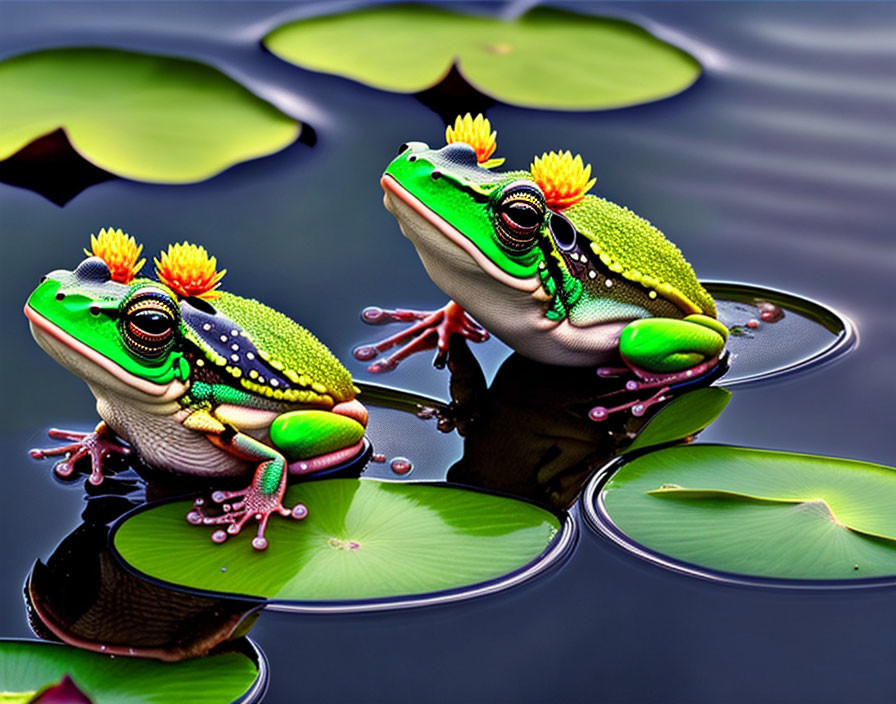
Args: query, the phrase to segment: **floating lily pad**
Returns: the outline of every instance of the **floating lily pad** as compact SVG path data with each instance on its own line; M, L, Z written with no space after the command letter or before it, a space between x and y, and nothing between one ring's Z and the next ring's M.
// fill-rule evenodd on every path
M29 697L14 697L39 691L48 685L58 683L67 673L80 690L95 704L168 704L175 701L184 701L193 704L216 704L258 701L263 689L266 676L253 659L239 652L225 652L176 663L167 663L155 660L123 657L114 658L64 645L37 641L3 640L0 644L0 701L29 701ZM261 654L253 648L253 654L260 662Z
M473 88L506 103L528 107L565 110L593 110L628 106L671 96L689 87L700 76L700 64L688 54L629 22L539 7L512 21L464 14L425 5L403 4L364 9L347 13L298 20L274 30L263 40L266 47L283 59L308 69L340 75L385 90L409 93L420 92L442 81L453 65Z
M380 600L454 590L495 580L526 567L550 549L561 524L551 513L526 502L454 487L345 479L332 479L298 484L288 488L286 505L301 501L309 507L309 516L301 522L272 519L266 532L271 546L263 553L250 549L249 535L241 535L217 546L210 541L209 532L188 524L184 517L190 508L189 501L150 506L125 518L115 531L113 541L121 559L144 575L189 589L262 598L278 603Z
M7 159L34 140L62 128L75 150L96 166L120 177L160 183L186 183L204 180L237 163L277 152L297 139L301 125L220 72L196 61L108 49L73 48L48 50L17 56L0 62L0 104L4 105L0 133L0 159Z
M598 528L633 551L680 570L706 574L710 571L755 577L800 580L848 580L896 577L896 470L884 466L844 459L712 445L693 445L654 451L624 464L602 485L594 481L586 493L586 508Z
M730 370L721 382L727 387L756 383L810 369L832 361L852 349L857 339L854 327L849 319L832 309L814 301L786 292L744 284L719 282L702 282L716 301L719 319L732 331L725 346L730 355Z

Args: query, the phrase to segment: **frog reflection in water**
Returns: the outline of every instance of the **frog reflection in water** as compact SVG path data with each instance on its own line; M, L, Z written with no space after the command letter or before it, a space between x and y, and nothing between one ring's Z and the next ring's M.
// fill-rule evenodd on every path
M467 117L447 129L448 146L436 150L416 141L403 146L382 177L385 204L416 248L431 279L454 300L435 314L367 308L362 316L366 322L417 321L411 328L380 343L356 349L355 357L369 361L393 347L403 345L396 353L369 366L371 371L388 371L414 351L438 347L437 363L444 363L452 333L480 342L490 331L516 351L536 361L567 366L598 366L620 358L625 365L598 369L600 375L631 375L629 390L654 389L655 395L615 408L595 407L591 411L592 420L602 420L613 412L630 408L637 414L661 397L666 388L709 372L718 364L729 332L717 319L715 304L677 248L652 225L625 208L586 193L595 182L579 156L553 152L535 160L529 171L492 172L495 141L487 120Z
M86 381L97 400L97 410L103 421L92 434L51 431L51 436L74 441L61 448L32 451L32 457L67 455L55 468L62 477L71 474L75 461L86 455L92 460L91 483L101 483L103 455L130 451L116 441L115 435L129 442L148 466L177 473L217 479L252 475L250 486L238 491L215 491L211 499L223 507L223 514L210 516L201 500L187 518L193 524L226 526L211 535L217 543L238 532L253 518L259 525L252 546L266 549L265 527L272 513L302 519L308 511L301 503L289 509L282 504L288 473L305 474L339 465L363 452L367 410L354 398L357 391L347 370L320 341L288 317L256 301L216 290L222 274L203 248L186 244L173 246L155 262L159 281L138 278L140 247L122 231L104 230L92 242L94 253L73 271L57 270L47 274L24 306L35 340L53 358Z
M726 370L722 367L665 395L640 416L618 413L598 425L589 420L588 411L595 396L624 397L632 396L621 379L599 378L590 369L544 365L514 353L503 362L489 386L479 365L463 339L457 336L451 338L448 360L452 404L436 413L441 431L456 429L464 439L463 455L446 473L449 481L522 497L561 512L573 505L591 475L638 440L644 448L657 442L687 441L716 419L727 403L730 393L719 387L706 387ZM678 403L687 397L694 398L702 394L700 403ZM649 423L652 433L642 435Z

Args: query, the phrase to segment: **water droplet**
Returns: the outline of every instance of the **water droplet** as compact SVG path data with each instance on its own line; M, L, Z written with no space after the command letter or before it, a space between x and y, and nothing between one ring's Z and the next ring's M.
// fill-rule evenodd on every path
M371 456L371 461L374 462L381 463L385 463L386 459L386 457L384 454L376 453Z
M746 326L747 327L751 329L755 329L759 327L760 323L757 319L751 319L747 321Z
M213 533L211 537L212 541L219 544L225 542L227 539L227 533L223 530L218 530Z
M306 517L308 513L307 507L303 504L299 503L292 510L292 514L293 518L298 519L302 519Z
M221 567L220 570L222 573L227 572L227 567Z
M391 470L397 475L404 476L410 473L413 468L411 461L403 457L396 457L391 461L390 466Z

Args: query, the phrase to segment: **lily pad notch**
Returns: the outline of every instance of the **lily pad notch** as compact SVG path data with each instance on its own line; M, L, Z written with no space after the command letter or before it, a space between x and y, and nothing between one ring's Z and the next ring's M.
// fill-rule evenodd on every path
M854 460L718 445L674 446L629 459L617 458L590 480L582 499L589 524L604 536L643 559L675 571L715 581L786 588L866 587L896 584L896 472L894 468Z
M140 576L183 591L263 601L269 609L312 613L372 611L430 605L493 593L531 579L567 557L576 539L575 521L567 516L564 520L529 502L451 485L390 482L367 479L324 479L295 484L287 490L287 501L300 501L309 507L309 515L300 525L284 521L269 525L270 548L262 554L250 549L247 542L235 540L215 546L183 519L190 503L177 501L144 506L124 517L113 529L113 547L119 559Z
M0 126L0 160L6 160L40 138L61 129L74 149L94 166L120 177L153 183L182 184L203 181L238 163L276 153L297 140L303 130L301 124L220 71L195 60L100 48L45 49L0 61L0 104L4 104L4 118Z
M476 91L510 105L539 109L583 111L619 108L667 98L688 89L702 73L696 58L628 21L539 7L509 21L419 4L395 4L297 20L273 30L263 40L263 45L280 58L306 69L339 75L382 90L403 93L422 93L457 73Z

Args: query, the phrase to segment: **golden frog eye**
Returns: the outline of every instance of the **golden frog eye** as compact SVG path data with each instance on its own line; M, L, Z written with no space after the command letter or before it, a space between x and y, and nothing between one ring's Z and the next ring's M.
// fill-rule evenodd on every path
M165 356L174 345L178 328L179 312L177 304L163 291L152 287L136 292L127 298L122 308L121 325L123 339L129 351L138 357L149 360L156 360Z
M505 188L495 208L495 230L502 245L509 249L517 252L527 250L533 246L544 222L545 210L543 196L534 184L519 182Z

